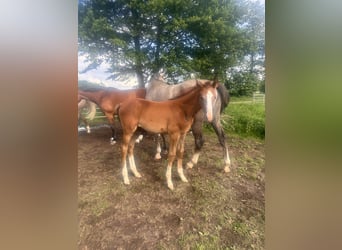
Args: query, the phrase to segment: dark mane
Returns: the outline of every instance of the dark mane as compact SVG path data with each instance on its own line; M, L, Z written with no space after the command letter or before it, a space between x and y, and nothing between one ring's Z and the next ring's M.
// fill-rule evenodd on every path
M223 111L228 105L230 98L229 92L223 84L219 83L218 87L217 89L219 94L221 98L221 106L220 113L224 112Z

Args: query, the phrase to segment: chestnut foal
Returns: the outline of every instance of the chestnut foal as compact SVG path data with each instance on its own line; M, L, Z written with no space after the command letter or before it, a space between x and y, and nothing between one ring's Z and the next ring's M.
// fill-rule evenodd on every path
M168 133L170 144L169 148L167 169L166 173L167 185L172 191L174 187L171 176L172 164L177 155L177 168L179 176L183 182L188 182L183 172L182 162L184 150L184 142L186 134L190 129L194 119L195 114L202 108L209 122L213 120L213 104L217 97L217 92L218 82L197 80L196 85L184 94L176 98L161 102L156 102L138 98L133 98L120 104L117 112L123 129L122 152L122 173L125 184L130 184L127 169L126 158L128 152L128 160L132 171L135 176L140 178L141 176L136 168L133 151L134 149L134 140L132 137L138 126L152 133Z

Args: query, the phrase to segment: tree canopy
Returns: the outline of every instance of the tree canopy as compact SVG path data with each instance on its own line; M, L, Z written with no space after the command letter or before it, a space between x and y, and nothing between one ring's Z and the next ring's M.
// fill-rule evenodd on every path
M168 77L174 80L182 78L189 78L191 73L203 78L211 78L217 74L222 81L227 80L227 69L235 66L249 54L253 53L254 59L257 49L254 50L256 39L251 31L243 27L244 13L241 9L241 4L231 0L93 0L79 0L79 51L88 57L89 63L87 70L94 68L106 60L111 66L108 70L113 78L123 74L136 73L139 85L143 87L148 76L162 68L166 70Z

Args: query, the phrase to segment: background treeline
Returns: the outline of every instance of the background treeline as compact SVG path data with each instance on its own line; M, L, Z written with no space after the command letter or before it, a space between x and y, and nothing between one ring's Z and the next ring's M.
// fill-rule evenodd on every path
M88 65L85 71L95 68L105 61L110 65L108 69L111 79L136 74L139 86L143 87L151 74L162 69L166 70L168 82L176 82L193 77L211 79L216 74L221 82L225 83L230 90L231 95L240 96L250 95L257 90L264 91L264 5L259 3L241 0L117 0L111 1L99 0L79 0L79 53L87 57Z

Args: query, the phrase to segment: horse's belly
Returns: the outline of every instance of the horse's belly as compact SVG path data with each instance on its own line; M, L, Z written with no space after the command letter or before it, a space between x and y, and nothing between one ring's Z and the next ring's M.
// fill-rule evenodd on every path
M138 126L141 127L149 132L156 133L163 133L167 132L167 128L164 123L150 122L145 122L143 121L139 123Z

